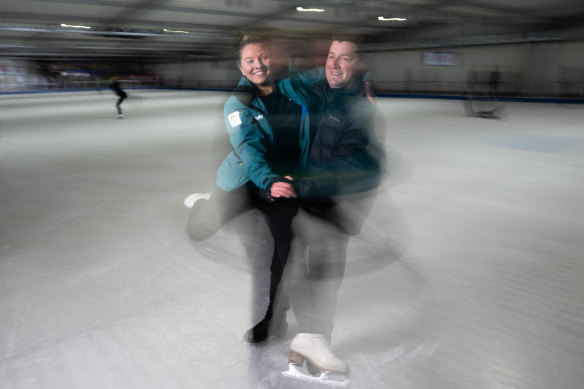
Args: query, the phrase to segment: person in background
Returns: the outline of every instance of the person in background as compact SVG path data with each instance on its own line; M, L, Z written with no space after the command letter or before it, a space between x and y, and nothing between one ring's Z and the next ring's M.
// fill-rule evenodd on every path
M118 82L119 78L120 77L116 76L112 78L109 86L112 90L118 97L118 99L115 105L118 113L117 118L122 120L123 116L121 105L122 103L128 96L124 90L122 90L119 81Z
M500 73L499 66L495 66L494 68L489 75L489 96L492 98L496 98L498 93L499 83L500 85Z

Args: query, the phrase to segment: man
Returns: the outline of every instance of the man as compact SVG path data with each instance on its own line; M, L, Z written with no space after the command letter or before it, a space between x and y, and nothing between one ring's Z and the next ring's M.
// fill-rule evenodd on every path
M330 344L337 301L337 296L344 274L349 236L358 233L370 209L375 189L379 185L384 154L374 131L375 106L363 96L362 65L359 60L357 41L346 36L337 36L332 40L325 67L325 80L315 82L309 86L296 85L290 80L290 86L305 100L310 114L311 143L305 175L291 179L289 184L301 202L301 210L293 223L295 238L293 252L284 273L284 289L298 324L298 335L293 339L290 349L290 370L285 374L302 378L325 380L328 373L340 373L345 383L348 366L331 351ZM326 373L324 377L317 378L303 373L300 369L306 359L314 367ZM303 255L307 248L308 256Z

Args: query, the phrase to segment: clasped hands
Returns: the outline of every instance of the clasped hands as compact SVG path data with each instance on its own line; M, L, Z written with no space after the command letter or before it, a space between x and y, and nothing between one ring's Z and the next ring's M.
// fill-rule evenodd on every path
M271 185L270 192L270 196L274 198L296 198L297 196L292 185L289 182L282 181L276 182ZM293 178L290 176L285 176L286 179L293 182Z

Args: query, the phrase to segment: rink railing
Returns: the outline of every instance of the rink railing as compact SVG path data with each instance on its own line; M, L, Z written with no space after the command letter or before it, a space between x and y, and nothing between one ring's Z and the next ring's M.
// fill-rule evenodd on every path
M0 92L10 93L11 92L58 91L63 90L73 90L108 89L109 81L79 80L48 81L35 79L37 80L28 80L20 82L4 83L0 83ZM122 88L132 89L137 88L150 88L163 86L160 80L119 80Z
M376 93L382 95L401 95L406 96L431 95L440 98L440 96L464 96L470 94L477 96L490 96L495 95L508 98L519 97L584 99L584 82L522 82L516 81L499 83L495 90L486 82L477 83L471 87L463 81L382 81L376 80L375 85ZM37 79L32 82L6 83L0 83L0 93L44 92L67 90L108 90L108 81L82 80L71 80L55 82L42 81ZM229 91L233 89L238 80L185 80L181 79L173 80L140 80L126 79L120 81L122 88L130 89L147 88L160 88L198 90L210 90Z
M543 82L523 82L515 81L499 83L495 88L486 82L481 82L471 86L464 81L376 81L375 86L378 93L425 94L450 95L462 95L470 93L478 95L486 95L495 94L499 96L506 96L549 97L584 98L584 82L555 82L551 81Z

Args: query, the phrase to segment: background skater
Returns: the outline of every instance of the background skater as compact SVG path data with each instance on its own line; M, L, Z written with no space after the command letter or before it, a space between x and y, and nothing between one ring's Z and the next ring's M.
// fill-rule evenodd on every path
M119 119L123 118L123 115L121 107L122 102L128 97L128 96L125 91L121 89L119 81L117 80L120 78L116 76L111 79L111 82L109 86L118 97L118 99L115 106L117 110L118 114L117 118Z

